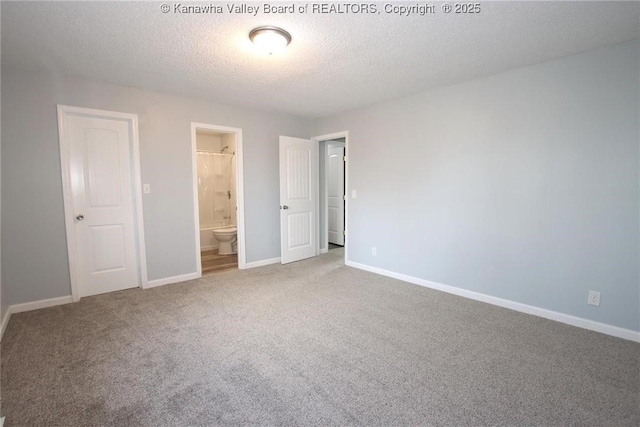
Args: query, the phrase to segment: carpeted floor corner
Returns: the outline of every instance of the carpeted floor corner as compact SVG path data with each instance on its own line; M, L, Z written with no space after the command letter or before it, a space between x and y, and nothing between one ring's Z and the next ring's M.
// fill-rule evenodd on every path
M591 425L640 426L640 345L638 344L412 285L344 266L340 248L319 257L284 266L275 265L249 270L217 273L198 280L146 290L137 289L81 299L78 303L13 315L2 342L1 392L5 426L160 426L263 425L519 425L541 426Z

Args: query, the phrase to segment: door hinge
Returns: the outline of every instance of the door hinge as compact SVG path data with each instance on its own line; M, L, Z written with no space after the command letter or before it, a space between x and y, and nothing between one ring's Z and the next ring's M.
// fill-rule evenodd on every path
M346 230L344 230L343 233L344 236L346 236Z
M347 157L345 156L343 156L343 161L346 162L347 161Z
M343 195L343 200L347 201L345 200L347 200L347 196L345 195Z

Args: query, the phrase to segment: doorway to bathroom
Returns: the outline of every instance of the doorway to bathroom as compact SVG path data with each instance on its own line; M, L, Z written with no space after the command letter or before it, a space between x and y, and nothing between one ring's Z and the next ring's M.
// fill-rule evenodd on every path
M244 268L245 264L244 233L244 221L242 171L242 129L196 123L192 123L193 168L194 174L194 205L196 232L196 247L199 275L205 275L229 269Z

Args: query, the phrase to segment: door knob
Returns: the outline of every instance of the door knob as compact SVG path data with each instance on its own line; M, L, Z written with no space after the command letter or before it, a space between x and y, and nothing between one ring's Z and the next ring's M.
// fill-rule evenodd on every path
M284 205L283 204L282 209L288 209L290 208L286 205Z
M76 216L76 220L81 221L84 219L84 215L82 214L80 214Z

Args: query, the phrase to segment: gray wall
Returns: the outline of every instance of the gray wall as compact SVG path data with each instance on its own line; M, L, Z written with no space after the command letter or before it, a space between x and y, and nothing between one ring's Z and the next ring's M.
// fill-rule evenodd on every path
M286 115L272 114L237 108L176 96L43 73L3 68L2 73L2 229L2 283L8 289L3 303L14 304L68 295L70 291L60 172L56 103L139 114L142 181L151 184L152 194L143 196L148 275L150 280L196 272L191 159L190 122L198 122L242 128L244 141L244 168L247 255L248 262L277 257L280 253L278 194L278 135L308 137L311 123L307 120Z
M190 121L244 128L248 262L279 256L278 167L278 135L305 137L345 130L350 131L350 187L358 191L358 199L349 199L349 254L352 261L630 329L640 330L639 213L640 209L639 142L639 41L633 41L397 100L314 122L290 116L263 113L153 92L22 70L2 69L2 154L1 158L2 224L2 306L70 294L65 238L55 104L59 103L139 114L143 182L151 184L153 193L144 197L148 275L152 280L196 271L190 153ZM599 309L585 304L589 288L603 292ZM377 246L378 257L371 256L371 246Z
M420 94L321 120L314 131L315 135L349 130L349 188L358 190L358 199L349 199L348 243L350 260L383 269L634 330L640 330L639 223L640 199L639 130L639 40L625 43ZM587 306L586 301L588 289L602 291L601 307ZM377 246L377 258L371 255L371 246Z

